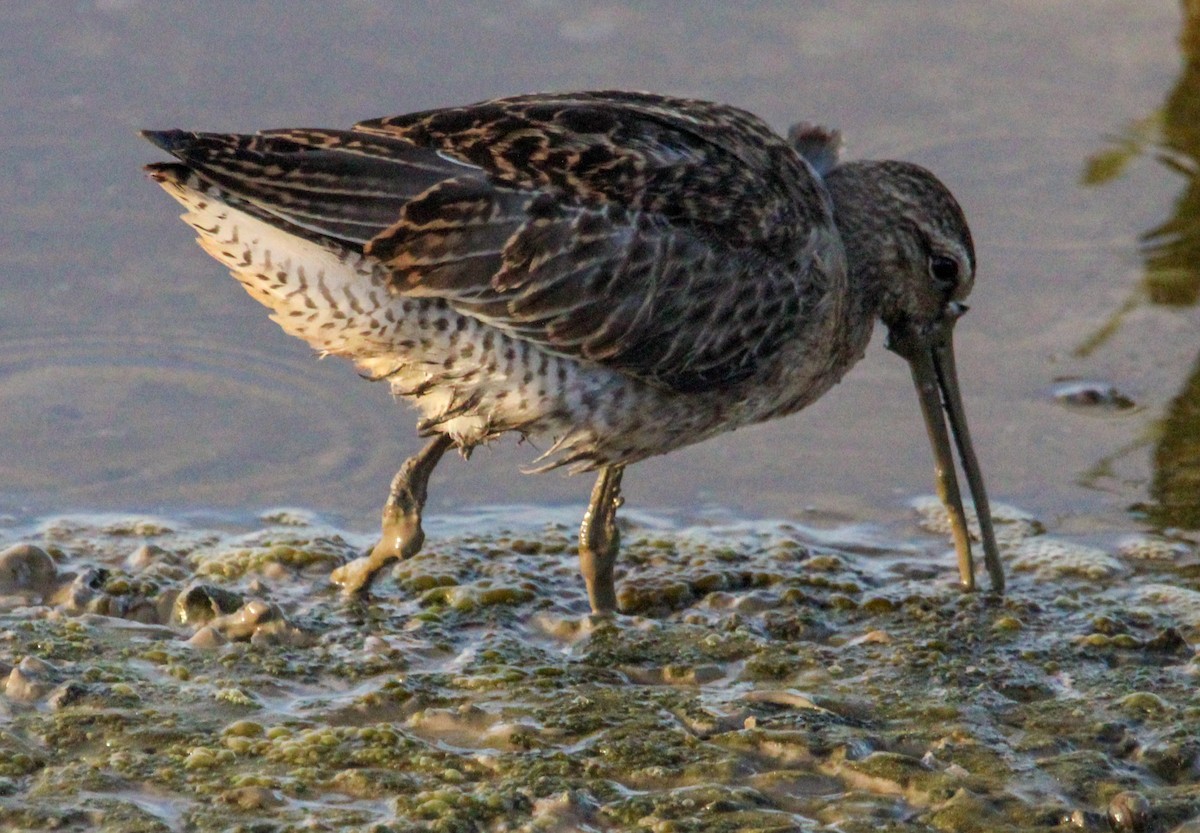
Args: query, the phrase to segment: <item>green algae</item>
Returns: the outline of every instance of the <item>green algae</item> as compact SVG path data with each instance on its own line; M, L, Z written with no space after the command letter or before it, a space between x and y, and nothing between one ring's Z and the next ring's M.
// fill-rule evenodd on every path
M345 601L326 580L328 569L357 554L344 535L292 521L241 537L134 519L92 526L74 520L42 525L59 585L0 609L0 669L7 673L0 709L0 827L16 829L478 831L490 830L771 831L796 830L1023 830L1088 825L1108 812L1161 825L1200 815L1196 637L1200 626L1189 610L1187 559L1130 558L1117 569L1091 570L1094 542L1052 583L1036 571L1017 574L1007 598L960 594L947 580L930 582L928 565L818 548L792 527L629 534L620 596L629 616L590 617L567 537L559 529L444 540L397 568L370 601Z

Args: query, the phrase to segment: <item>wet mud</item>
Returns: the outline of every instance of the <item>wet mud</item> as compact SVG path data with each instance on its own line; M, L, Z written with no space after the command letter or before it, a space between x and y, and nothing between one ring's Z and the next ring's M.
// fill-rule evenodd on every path
M817 529L779 523L679 529L647 522L629 524L619 570L620 617L590 617L568 525L527 525L508 530L492 518L429 538L424 552L387 573L369 601L343 600L327 575L370 543L299 512L275 512L248 531L149 517L58 517L0 527L0 828L20 830L704 831L879 830L1194 830L1200 822L1200 658L1200 559L1192 544L1152 535L1101 542L1046 535L1038 519L1009 507L996 508L1011 592L1004 598L959 592L940 508L921 501L907 541L864 528Z

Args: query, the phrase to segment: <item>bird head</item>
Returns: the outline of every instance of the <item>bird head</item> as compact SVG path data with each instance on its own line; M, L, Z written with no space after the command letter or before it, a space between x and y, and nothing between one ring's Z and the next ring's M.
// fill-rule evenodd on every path
M1003 589L1003 577L982 478L969 433L959 388L953 350L952 329L967 309L963 301L973 288L976 262L971 234L962 209L948 189L930 171L905 161L851 162L835 167L825 178L833 201L835 219L846 249L851 279L877 311L888 331L887 348L908 360L934 453L937 490L950 515L963 584L971 589L974 584L970 539L958 485L951 444L950 433L970 489L980 525L980 536L993 589Z

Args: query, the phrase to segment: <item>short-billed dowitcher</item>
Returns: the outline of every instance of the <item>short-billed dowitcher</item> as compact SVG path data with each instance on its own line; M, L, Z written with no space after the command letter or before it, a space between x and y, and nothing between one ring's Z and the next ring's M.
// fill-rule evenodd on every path
M863 355L876 317L888 328L888 347L909 361L935 455L938 490L950 512L963 587L974 587L973 560L943 409L973 497L993 590L1002 591L1003 575L956 378L951 333L976 276L973 243L963 212L947 188L926 169L900 161L840 161L838 133L803 123L783 138L746 111L712 103L625 91L529 95L363 122L349 130L281 129L246 135L164 131L144 135L180 161L148 165L149 174L183 205L204 249L227 267L283 328L325 354L345 356L420 409L419 432L432 438L396 475L383 511L383 537L370 554L336 570L332 578L350 591L363 591L391 559L412 557L423 544L421 518L430 473L451 446L465 453L507 431L551 442L534 467L600 471L580 533L580 558L594 611L617 609L613 572L620 540L615 520L625 466L726 431L796 412L821 396Z

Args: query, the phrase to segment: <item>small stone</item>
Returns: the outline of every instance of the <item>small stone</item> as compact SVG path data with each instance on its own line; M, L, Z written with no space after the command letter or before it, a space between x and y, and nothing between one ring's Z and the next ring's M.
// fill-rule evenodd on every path
M216 629L208 625L198 629L187 642L190 646L203 650L212 650L229 643L228 640Z
M1162 781L1169 784L1179 784L1194 783L1196 774L1200 769L1200 739L1193 736L1176 740L1153 741L1139 749L1139 755L1142 765Z
M567 830L598 829L595 825L598 808L594 799L585 792L572 790L539 798L533 803L531 828L539 830Z
M1145 643L1143 648L1146 652L1180 657L1185 659L1191 657L1193 653L1191 647L1176 628L1170 627L1161 631Z
M1022 621L1018 618L1010 616L1005 616L997 619L992 626L992 630L1001 633L1014 633L1020 631L1023 627Z
M1151 805L1143 795L1135 791L1125 791L1117 794L1110 800L1107 811L1110 827L1119 833L1140 833L1149 829L1152 819Z
M227 726L224 730L225 736L232 736L248 738L254 738L262 736L265 730L261 724L250 720L239 720Z
M1091 410L1120 411L1130 410L1137 405L1134 401L1115 387L1112 383L1093 380L1066 379L1061 381L1055 386L1053 396L1061 404L1074 408Z
M478 593L477 603L483 606L501 605L499 606L515 606L532 600L536 597L532 591L525 588L502 585L484 589Z
M238 594L209 584L198 584L190 587L178 596L174 604L172 619L179 625L196 625L209 623L219 616L237 611L242 604L242 599Z
M284 804L284 800L274 791L264 787L256 786L247 786L224 791L220 797L222 802L234 806L243 811L263 810L278 807Z
M885 630L879 629L873 629L852 642L859 642L869 644L890 644L893 640L892 635Z
M1138 691L1124 696L1118 701L1118 705L1126 711L1150 715L1159 715L1171 712L1173 708L1158 695L1148 691Z
M1153 609L1159 613L1167 613L1190 629L1200 630L1200 591L1181 586L1170 584L1153 583L1139 586L1133 589L1132 595L1135 602Z
M124 566L132 572L141 572L153 566L166 562L175 560L174 556L162 547L152 544L143 544L136 549L126 558Z
M217 764L217 756L212 750L202 747L195 747L189 753L183 763L184 769L198 769L211 768Z
M0 552L0 595L27 593L43 595L53 587L57 574L57 567L49 555L41 548L31 544L17 544Z
M89 567L66 584L58 588L50 598L50 602L61 607L68 613L78 613L89 612L107 615L106 605L98 600L108 598L103 591L111 572L104 567ZM62 578L71 578L70 573Z
M259 705L254 695L240 688L234 687L216 689L213 693L213 696L217 701L237 706L254 707Z
M701 685L723 678L725 673L719 666L711 664L703 664L694 666L678 665L671 664L663 668L663 678L665 683L672 684Z
M76 705L85 700L92 692L87 686L76 681L67 681L56 687L47 697L47 704L51 709L56 711Z
M259 517L264 522L278 525L302 528L316 525L320 522L318 516L313 512L303 509L288 507L281 507L261 513Z
M285 645L305 646L312 643L313 638L287 620L279 608L259 599L252 599L233 612L213 619L209 625L230 640L249 640L252 645Z
M6 681L5 688L5 695L14 702L29 703L36 701L48 692L53 684L57 671L52 665L34 657L26 657L12 669Z
M1011 565L1014 572L1029 572L1041 580L1052 581L1067 577L1073 577L1091 580L1110 578L1126 573L1126 569L1120 561L1100 549L1068 541L1046 537L1038 537L1020 543L1011 548Z
M742 700L753 703L766 703L800 709L812 710L829 714L833 712L817 703L816 699L795 689L784 689L782 690L753 690L742 696Z
M1184 544L1146 535L1128 536L1117 543L1117 551L1120 556L1132 560L1170 562L1175 561L1187 555L1189 551L1188 547Z
M1072 828L1080 830L1100 832L1108 829L1104 816L1098 813L1077 809L1068 815L1064 821Z
M830 595L828 602L831 609L839 611L852 611L858 609L858 604L853 598L841 593L835 593Z

